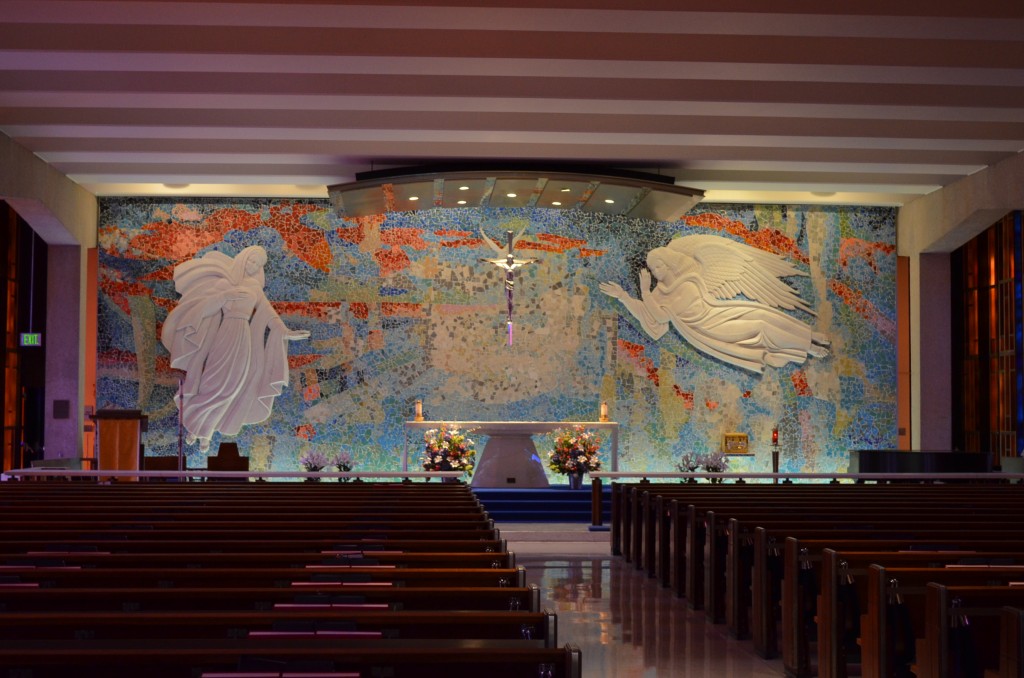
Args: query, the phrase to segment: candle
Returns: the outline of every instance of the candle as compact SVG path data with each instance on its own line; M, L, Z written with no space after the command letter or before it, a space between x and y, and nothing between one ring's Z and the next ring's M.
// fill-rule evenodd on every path
M601 402L600 407L600 421L608 421L608 406L606 402Z
M416 420L421 421L423 420L422 404L422 400L415 400L415 416Z
M772 444L774 445L778 445L779 434L778 433L778 429L776 426L772 431Z

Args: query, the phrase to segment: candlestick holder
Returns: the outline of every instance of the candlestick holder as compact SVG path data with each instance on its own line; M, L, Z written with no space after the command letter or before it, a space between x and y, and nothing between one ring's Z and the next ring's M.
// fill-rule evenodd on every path
M772 473L777 475L773 478L773 484L778 484L778 479L777 474L779 473L779 450L778 429L777 427L772 430Z

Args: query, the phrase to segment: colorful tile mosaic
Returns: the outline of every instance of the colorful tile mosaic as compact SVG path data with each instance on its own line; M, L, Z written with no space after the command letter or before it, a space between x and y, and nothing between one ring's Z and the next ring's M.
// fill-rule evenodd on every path
M895 210L887 208L794 206L699 205L680 222L657 223L575 211L440 209L356 219L337 218L326 201L196 199L183 202L119 197L101 200L98 405L145 410L150 422L144 443L149 454L175 454L178 442L177 410L172 400L180 378L160 340L162 323L178 299L172 278L175 265L215 249L232 256L249 245L262 245L268 252L265 293L288 328L310 331L310 339L289 343L290 381L268 420L244 428L234 439L255 469L298 470L303 452L350 450L357 470L399 470L405 439L403 422L412 418L415 400L422 399L425 417L437 420L596 420L602 400L621 426L620 471L671 471L682 453L718 450L724 432L748 433L753 457L734 460L733 469L769 470L771 430L780 428L782 469L827 472L846 469L849 449L896 446ZM649 251L689 234L713 234L774 253L809 275L787 279L816 313L791 312L831 340L830 355L755 374L699 352L673 329L655 341L620 303L599 290L601 282L613 282L639 298L638 277ZM481 225L495 241L528 226L516 253L539 261L516 272L514 345L506 346L504 272L479 260L495 255L480 236ZM187 448L189 466L206 466L196 448Z

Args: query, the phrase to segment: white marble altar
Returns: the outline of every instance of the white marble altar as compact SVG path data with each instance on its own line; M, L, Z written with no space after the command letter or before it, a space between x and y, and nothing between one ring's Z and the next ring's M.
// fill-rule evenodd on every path
M539 453L531 436L538 434L549 433L558 429L579 425L591 429L608 433L610 448L610 470L617 472L619 427L618 422L470 421L406 421L402 466L403 471L408 471L409 449L409 431L420 432L446 425L472 431L473 436L487 436L488 440L482 450L478 448L476 465L471 484L475 487L492 487L541 488L549 486L545 472L546 448ZM419 447L414 447L415 453L419 452Z

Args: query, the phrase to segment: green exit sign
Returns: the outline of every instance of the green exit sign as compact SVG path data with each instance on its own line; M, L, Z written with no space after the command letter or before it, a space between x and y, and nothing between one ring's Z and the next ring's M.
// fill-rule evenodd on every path
M41 333L20 333L20 345L24 347L42 347L42 338Z

